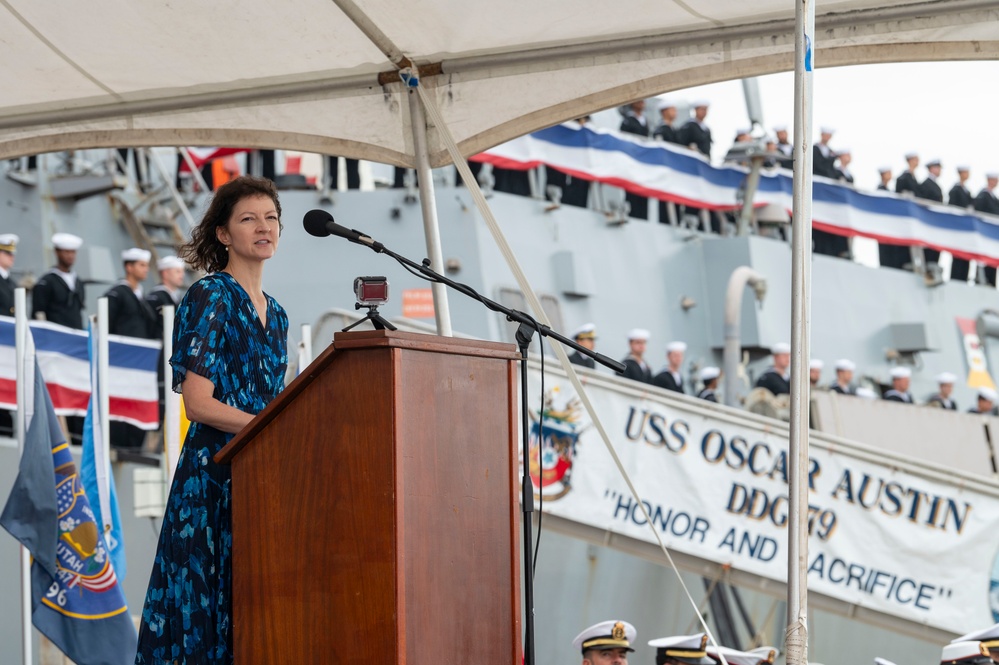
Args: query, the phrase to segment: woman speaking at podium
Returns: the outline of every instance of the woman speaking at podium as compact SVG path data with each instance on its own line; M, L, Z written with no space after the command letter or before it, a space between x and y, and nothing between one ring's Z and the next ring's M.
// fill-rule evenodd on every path
M284 309L262 289L263 262L275 255L281 231L281 207L272 181L244 175L220 187L182 254L192 268L209 274L191 287L178 309L173 334L173 389L182 393L190 426L171 488L141 620L136 664L208 663L213 665L232 663L230 466L215 464L213 456L281 391L286 371L288 320Z

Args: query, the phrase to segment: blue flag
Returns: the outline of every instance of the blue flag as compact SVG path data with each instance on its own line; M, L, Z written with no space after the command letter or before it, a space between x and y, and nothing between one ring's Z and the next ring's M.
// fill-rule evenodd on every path
M102 502L98 484L95 454L95 433L100 431L99 426L95 428L95 421L98 417L95 400L99 406L99 396L105 387L97 385L96 338L91 325L89 344L89 351L91 371L91 393L82 434L82 455L80 473L84 489L94 511L95 519L100 527ZM111 556L112 563L118 579L124 580L127 572L125 552L121 529L121 520L113 474L107 470L109 504L112 527L110 533L105 533L105 541Z
M34 559L31 570L32 584L32 619L34 626L78 665L124 665L133 663L136 654L137 636L103 538L79 479L71 453L60 428L40 370L36 363L34 371L34 414L26 431L25 444L17 478L0 518L0 524L30 550Z

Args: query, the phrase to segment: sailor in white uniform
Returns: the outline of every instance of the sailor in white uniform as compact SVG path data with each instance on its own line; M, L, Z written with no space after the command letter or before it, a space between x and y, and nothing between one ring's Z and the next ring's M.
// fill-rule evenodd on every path
M733 648L721 646L717 647L708 645L706 649L707 656L720 665L722 656L729 665L772 665L777 654L777 648L766 646L756 648L749 651L741 651Z
M941 665L992 665L994 661L990 656L989 648L985 646L984 642L977 640L953 641L943 647L941 657Z
M953 640L951 644L973 641L980 642L980 646L986 651L994 662L999 662L999 622L989 627L964 635Z
M573 648L582 655L582 665L627 665L628 653L635 652L630 644L636 640L637 632L633 625L625 621L617 620L609 620L591 626L581 632L573 641Z
M708 638L705 633L699 633L692 635L657 638L648 642L649 646L654 647L656 650L655 665L716 665L715 661L707 656L706 647Z

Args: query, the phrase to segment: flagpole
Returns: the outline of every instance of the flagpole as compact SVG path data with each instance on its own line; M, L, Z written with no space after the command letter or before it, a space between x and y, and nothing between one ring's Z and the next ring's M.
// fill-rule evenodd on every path
M787 624L785 634L786 665L806 665L808 661L807 604L808 509L809 421L809 371L811 316L812 154L813 73L814 66L815 0L800 0L796 3L795 26L793 195L791 290L792 299L791 308L791 397L788 468L789 472Z
M26 358L26 343L28 332L28 324L26 304L26 290L18 287L15 291L15 353L17 378L16 385L16 395L17 409L15 413L15 428L18 446L19 456L24 454L26 431L26 398L28 387L24 370ZM31 555L25 545L19 547L20 561L22 632L22 661L24 665L33 664L31 581Z
M175 309L172 305L162 307L163 329L163 339L164 414L163 420L165 475L166 481L164 497L168 496L179 460L180 450L180 395L172 391L172 370L169 362L173 352L172 343L172 333L174 325Z
M100 503L100 521L101 531L106 539L110 536L113 524L110 500L110 483L108 477L110 470L110 433L108 376L109 372L108 301L105 297L98 300L97 326L97 385L92 388L98 391L98 413L92 416L98 420L100 428L100 440L94 440L94 449L95 471Z

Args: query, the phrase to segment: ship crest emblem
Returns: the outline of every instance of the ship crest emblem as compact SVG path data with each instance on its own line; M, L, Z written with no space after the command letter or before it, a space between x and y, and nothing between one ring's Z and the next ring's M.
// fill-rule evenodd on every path
M557 385L545 394L543 411L540 417L532 411L529 460L531 478L536 495L540 495L547 500L558 500L571 491L571 477L579 435L585 428L581 423L582 407L575 395L567 401L561 399L560 391Z
M626 633L625 628L622 622L616 622L613 627L611 637L615 640L621 641L625 639Z

